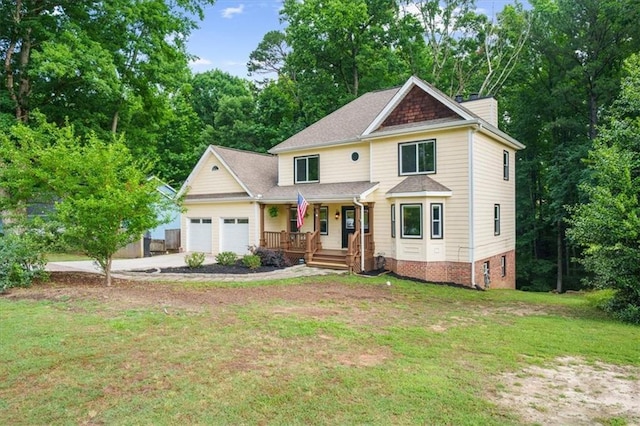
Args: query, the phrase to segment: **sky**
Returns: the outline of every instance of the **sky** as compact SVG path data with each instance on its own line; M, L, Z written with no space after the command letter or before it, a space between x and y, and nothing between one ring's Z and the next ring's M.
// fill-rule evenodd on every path
M210 6L205 9L205 20L199 23L200 28L196 30L191 34L188 44L188 52L200 58L190 64L194 73L202 72L216 68L238 77L248 78L246 66L250 54L257 46L267 31L284 29L279 19L279 13L283 0L217 0L214 6ZM513 3L513 0L476 0L478 10L492 17L501 10L507 4Z

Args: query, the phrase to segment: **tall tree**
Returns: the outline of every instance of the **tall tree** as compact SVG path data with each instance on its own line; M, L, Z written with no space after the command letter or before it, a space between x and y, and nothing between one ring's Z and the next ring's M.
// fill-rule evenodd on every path
M495 95L507 80L519 60L530 33L530 17L520 3L506 6L493 23L485 14L477 12L475 0L402 0L405 13L416 16L420 22L427 45L427 58L424 69L417 73L422 77L450 95L468 93L476 93L482 95Z
M640 324L640 230L640 55L635 54L626 61L628 76L624 79L620 96L611 109L609 118L601 128L593 150L589 154L590 179L584 182L580 187L586 194L588 201L575 207L568 236L585 248L582 262L587 271L591 273L590 281L598 287L611 287L617 289L617 293L609 308L622 319Z
M521 154L521 168L527 175L520 175L519 192L532 195L528 198L519 197L518 211L524 219L518 222L519 235L531 234L530 220L534 218L535 238L528 240L530 249L519 252L519 256L533 254L533 262L518 262L535 269L518 268L523 277L549 273L548 261L555 262L556 289L562 292L567 273L573 282L578 279L579 269L569 260L581 255L575 246L569 244L565 236L566 205L574 205L581 201L577 186L586 176L584 160L597 133L598 113L612 103L618 91L622 61L639 48L640 38L636 24L638 11L634 1L558 0L532 0L534 20L530 46L517 72L518 83L507 90L506 103L508 118L507 129L527 145L528 149ZM546 275L547 285L552 276Z
M399 19L399 10L395 0L358 0L354 1L338 0L309 0L304 2L285 0L281 15L287 26L285 30L285 39L291 51L286 58L285 68L296 85L301 108L308 125L326 114L363 93L401 83L408 75L410 71L404 62L399 59L398 52L405 48L399 42L406 40L416 40L406 35L402 40L397 30Z

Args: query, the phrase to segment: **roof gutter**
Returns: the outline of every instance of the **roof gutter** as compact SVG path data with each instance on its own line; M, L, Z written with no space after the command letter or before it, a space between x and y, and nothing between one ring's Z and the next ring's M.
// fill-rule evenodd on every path
M440 130L444 128L450 129L467 127L480 124L480 120L465 120L454 122L450 121L424 126L418 126L414 128L406 128L392 129L378 132L368 135L365 139L379 139L400 134L405 135L410 135L427 131L433 131Z
M338 140L326 142L300 147L278 148L274 148L268 151L271 154L277 154L291 152L297 151L295 152L303 151L309 149L309 150L313 149L333 146L338 145L343 145L354 144L362 142L363 138L359 136L358 137L341 140Z

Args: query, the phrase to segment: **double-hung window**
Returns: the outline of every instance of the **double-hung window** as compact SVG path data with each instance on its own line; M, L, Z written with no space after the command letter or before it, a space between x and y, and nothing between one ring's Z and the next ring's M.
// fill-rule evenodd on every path
M505 150L504 152L503 150L503 180L509 180L509 152Z
M436 156L435 139L423 141L399 144L399 175L405 175L435 173L436 169Z
M443 205L440 203L431 203L431 239L443 239Z
M295 183L302 183L319 182L319 155L313 155L309 156L299 157L294 158L294 167Z
M401 204L401 238L412 238L417 239L422 238L422 204Z
M394 238L396 237L396 217L395 204L392 204L391 207L391 237Z
M494 204L494 235L500 235L500 204Z

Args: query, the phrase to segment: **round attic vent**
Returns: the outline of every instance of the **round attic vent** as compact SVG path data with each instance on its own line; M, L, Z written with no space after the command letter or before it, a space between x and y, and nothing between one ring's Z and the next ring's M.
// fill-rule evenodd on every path
M351 154L351 158L353 162L358 161L359 157L359 153L358 152L354 152Z

